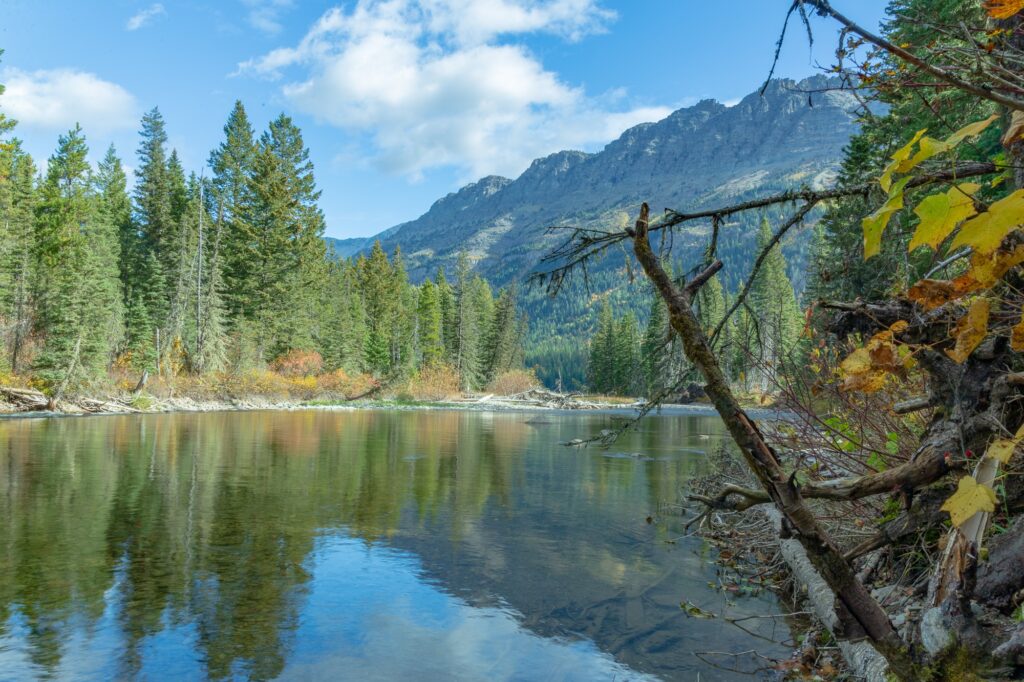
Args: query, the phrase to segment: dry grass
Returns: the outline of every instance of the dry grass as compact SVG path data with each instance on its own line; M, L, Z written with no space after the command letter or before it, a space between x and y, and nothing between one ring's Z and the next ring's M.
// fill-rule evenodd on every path
M540 382L533 371L527 370L512 370L503 373L496 377L485 387L484 392L502 396L515 395L536 387L540 386Z
M456 371L448 365L439 364L421 368L416 374L397 388L394 395L401 400L426 401L440 401L459 396L461 393L459 377Z

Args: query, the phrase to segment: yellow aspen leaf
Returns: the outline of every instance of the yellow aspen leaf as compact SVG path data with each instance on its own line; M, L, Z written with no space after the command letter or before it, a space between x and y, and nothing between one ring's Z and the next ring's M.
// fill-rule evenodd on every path
M978 512L993 512L997 501L995 493L990 487L984 484L980 484L971 476L965 476L959 480L957 491L947 500L940 509L949 513L954 526L959 528Z
M1014 441L1018 443L1024 440L1024 423L1018 429L1014 436Z
M994 114L989 118L971 123L966 125L946 138L945 143L950 147L955 146L965 139L976 136L982 132L993 122L998 119L998 115Z
M869 371L871 367L871 357L867 348L857 348L840 363L840 367L843 373L847 375L854 375L863 373Z
M998 248L1007 234L1024 223L1024 189L1020 189L992 204L986 212L979 214L965 222L950 247L951 250L964 246L972 247L975 252L983 254L990 253Z
M1010 123L1001 140L1002 145L1006 148L1024 136L1024 112L1015 109L1012 114Z
M852 391L866 393L873 393L878 391L884 386L886 379L886 373L881 371L869 371L862 374L854 375L846 377L842 385L842 389L846 391Z
M963 363L986 336L990 305L988 300L984 298L977 298L971 304L966 314L958 320L954 333L956 344L954 348L946 351L947 355L957 363Z
M996 439L988 447L986 454L1004 465L1008 463L1013 454L1015 449L1018 444L1015 440L1005 439Z
M898 181L891 187L887 201L877 210L862 220L864 235L864 258L866 261L880 252L882 234L890 219L893 214L904 207L904 189L910 178L909 176Z
M899 165L910 157L913 147L921 138L928 129L921 129L915 135L905 146L901 148L891 155L892 162L887 165L879 179L879 183L885 192L890 192L892 175L897 169Z
M912 354L907 347L894 345L893 340L894 331L890 329L878 333L871 337L865 346L854 350L840 363L840 374L843 378L842 390L855 391L868 393L877 391L884 386L887 376L891 374L901 376L905 376L905 370L913 364ZM905 327L897 327L898 323L892 326L901 329Z
M1011 338L1010 342L1011 348L1015 351L1020 352L1024 351L1024 316L1023 314L1021 320L1011 328Z
M988 0L984 3L984 7L990 16L996 19L1007 19L1012 17L1024 9L1024 0Z
M909 322L905 320L898 320L891 325L890 324L889 330L891 333L896 334L900 333L906 330L909 326Z
M907 250L912 251L919 246L926 245L935 250L960 222L976 214L972 196L980 189L980 185L975 183L964 183L951 188L947 192L930 196L921 201L913 212L921 219Z
M948 142L937 140L928 136L925 136L920 139L918 151L911 157L897 164L896 168L896 172L905 173L931 157L949 150L955 145Z
M1019 244L1011 251L999 250L992 254L986 254L972 253L970 261L970 267L965 275L978 283L979 287L990 287L1003 277L1003 275L1013 267L1024 262L1024 244Z

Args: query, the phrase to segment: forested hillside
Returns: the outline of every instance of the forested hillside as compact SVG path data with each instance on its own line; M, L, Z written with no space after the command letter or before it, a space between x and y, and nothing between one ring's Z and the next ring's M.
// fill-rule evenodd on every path
M377 243L367 254L346 260L327 250L314 170L299 128L283 113L258 137L239 101L224 126L224 140L209 156L210 177L186 171L168 142L164 119L157 108L143 116L131 190L118 151L110 147L97 168L89 165L86 133L78 126L61 136L41 176L36 161L22 150L13 121L1 117L3 136L0 146L0 331L4 345L0 365L5 373L26 378L52 395L100 389L120 380L126 388L148 374L169 380L178 375L243 374L269 367L285 374L311 375L336 372L349 377L368 375L378 382L392 382L423 370L455 376L456 388L475 389L521 364L525 320L517 308L514 288L495 293L463 258L453 270L450 285L443 272L412 285L398 246L389 257Z

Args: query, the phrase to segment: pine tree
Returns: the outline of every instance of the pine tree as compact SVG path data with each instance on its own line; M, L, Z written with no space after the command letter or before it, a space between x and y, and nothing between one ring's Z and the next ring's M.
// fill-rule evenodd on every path
M422 365L427 366L434 366L442 362L444 349L442 339L442 314L438 286L427 279L419 288L417 310L417 339Z
M178 244L175 238L177 230L172 210L172 188L166 149L167 136L163 117L155 107L144 115L140 135L141 140L137 151L138 165L133 195L134 205L133 215L139 239L134 260L134 270L124 283L130 299L135 299L136 290L142 292L141 298L148 307L145 316L133 315L133 322L148 318L150 329L130 329L129 335L136 338L145 337L155 338L156 330L165 325L169 306L167 282L168 273L173 273Z
M23 363L24 348L31 331L33 306L30 294L30 284L32 277L33 227L36 198L35 183L36 170L32 158L22 150L20 143L16 140L9 143L0 142L0 318L7 320L6 346L8 350L7 365L12 372L19 372ZM0 113L0 125L5 121Z
M466 252L460 252L457 258L456 271L456 279L454 287L455 333L453 341L454 366L460 377L460 381L464 390L471 390L479 384L479 343L480 321L477 316L478 308L474 292L474 279Z
M517 291L514 284L510 287L501 291L495 304L490 334L485 340L484 354L486 358L485 382L491 381L498 375L522 364L522 359L519 353L521 346L522 321L517 308Z
M615 325L612 343L613 364L612 373L612 392L621 395L636 395L642 390L640 379L640 338L638 322L634 313L630 311Z
M257 150L255 134L242 103L237 100L224 128L225 139L210 155L209 164L213 171L213 190L216 208L215 219L222 236L222 255L227 307L231 321L239 320L247 315L251 317L253 292L256 285L255 263L251 258L251 244L254 239L252 221L253 211L253 180Z
M458 343L456 306L454 290L447 280L443 267L439 267L435 277L435 281L441 313L443 356L446 363L452 366L456 364Z
M39 303L37 327L45 341L33 368L55 395L97 379L109 364L118 330L118 310L121 299L118 283L118 244L115 226L109 223L101 202L92 189L92 178L86 158L88 150L81 128L77 127L59 138L58 149L50 159L37 210L35 286Z
M599 310L597 329L591 340L588 367L588 383L591 391L602 394L615 392L615 335L616 329L610 306L606 297Z
M390 288L394 303L391 309L390 330L390 361L393 374L406 374L413 368L415 361L415 348L417 295L409 281L400 249L396 248L392 261L392 271Z
M774 372L798 340L801 328L801 317L792 285L787 275L785 258L779 245L775 245L769 251L754 282L751 292L751 303L758 316L761 327L761 356L766 368L761 374L761 390L768 390L771 379L770 372ZM764 251L773 236L767 219L762 219L758 236L758 252Z
M651 298L650 314L641 345L641 361L646 393L649 398L654 398L669 387L669 368L672 346L667 312L664 301L655 293Z

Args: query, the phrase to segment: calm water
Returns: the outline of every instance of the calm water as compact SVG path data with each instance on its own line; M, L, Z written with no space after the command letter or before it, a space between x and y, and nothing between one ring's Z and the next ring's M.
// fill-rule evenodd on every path
M0 679L66 679L529 680L750 679L703 663L693 652L756 650L780 656L785 650L719 619L691 618L678 607L682 600L730 617L781 611L771 596L729 596L708 586L716 580L709 549L693 538L667 543L681 533L677 521L649 526L644 519L706 465L704 456L722 436L717 418L683 415L654 417L609 450L564 448L559 442L595 434L620 418L609 414L488 413L459 411L300 411L0 420ZM773 635L770 619L743 623L763 635ZM751 667L752 661L717 658L721 665Z

